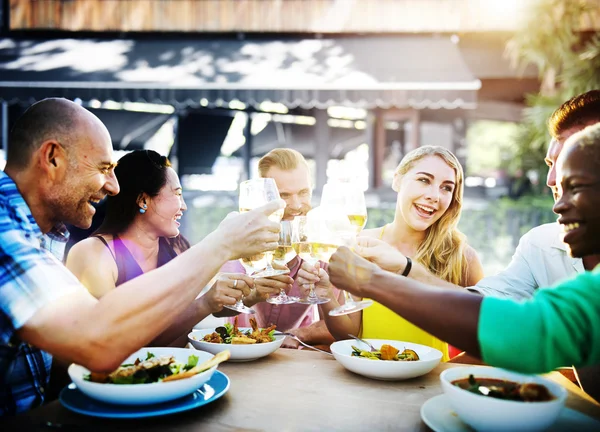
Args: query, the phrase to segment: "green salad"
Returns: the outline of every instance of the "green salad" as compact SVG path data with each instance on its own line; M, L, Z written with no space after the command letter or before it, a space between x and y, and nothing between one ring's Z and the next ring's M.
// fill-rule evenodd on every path
M167 377L192 369L198 364L198 357L194 355L190 355L186 364L176 361L174 356L165 356L157 357L149 351L145 360L138 359L133 363L121 365L117 370L109 374L97 373L90 373L83 377L86 380L99 383L124 384L144 384L160 382Z

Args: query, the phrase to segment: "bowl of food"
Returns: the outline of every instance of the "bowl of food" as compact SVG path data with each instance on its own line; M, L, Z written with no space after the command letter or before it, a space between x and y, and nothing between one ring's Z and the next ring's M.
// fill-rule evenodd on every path
M481 366L449 368L440 374L440 378L444 392L450 404L461 420L477 430L494 431L532 431L545 430L558 418L567 398L567 391L558 384L539 376L521 374L497 368Z
M275 335L275 325L263 329L259 328L254 318L250 318L251 328L237 328L237 320L234 321L234 325L227 323L223 326L212 329L207 329L195 330L188 334L188 339L192 346L198 350L205 351L216 354L229 349L231 354L230 361L237 362L251 361L271 354L281 346L285 337L284 335Z
M88 396L104 402L123 405L139 405L160 403L176 399L192 393L201 387L211 378L219 363L229 358L229 353L224 352L216 356L212 354L184 348L160 348L150 347L141 349L127 358L117 370L109 374L93 373L81 365L71 364L68 369L69 376L79 390Z
M336 360L349 370L355 373L371 378L381 380L400 380L412 378L426 374L436 367L441 360L442 354L439 350L423 345L393 340L373 339L365 339L377 349L374 353L368 348L353 340L344 340L333 343L330 348Z

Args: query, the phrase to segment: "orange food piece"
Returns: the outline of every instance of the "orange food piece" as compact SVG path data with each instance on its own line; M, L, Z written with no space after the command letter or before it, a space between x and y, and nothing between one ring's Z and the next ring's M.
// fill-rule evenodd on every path
M381 355L381 359L384 360L395 360L399 350L392 346L387 344L383 344L380 349Z

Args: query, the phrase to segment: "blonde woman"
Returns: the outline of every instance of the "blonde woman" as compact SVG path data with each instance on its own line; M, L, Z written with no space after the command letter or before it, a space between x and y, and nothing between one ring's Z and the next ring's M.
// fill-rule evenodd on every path
M392 187L398 194L394 220L382 227L362 231L359 244L369 243L371 247L379 241L392 246L407 258L398 272L407 276L429 273L455 285L474 286L483 276L482 266L474 250L466 244L465 236L457 229L461 211L463 192L463 170L456 157L447 149L437 146L424 146L410 152L404 157L395 173ZM330 317L327 312L340 305L332 292L328 275L322 270L316 275L316 270L305 264L299 276L304 284L316 282L321 295L328 294L333 300L320 306L328 328L336 339L347 339L349 333L368 338L395 339L427 345L442 350L444 362L449 359L448 345L405 320L384 306L376 302L361 312L342 316Z

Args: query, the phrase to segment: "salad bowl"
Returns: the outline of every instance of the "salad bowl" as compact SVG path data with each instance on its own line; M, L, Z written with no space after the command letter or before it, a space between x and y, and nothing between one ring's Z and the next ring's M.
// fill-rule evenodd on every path
M170 401L191 394L201 387L210 379L217 368L216 364L207 370L184 379L162 382L131 384L121 384L93 382L89 380L90 371L81 365L71 364L68 369L69 376L80 391L91 398L108 403L123 405L139 405L160 403ZM199 365L213 358L212 354L184 348L164 348L150 347L141 349L125 359L124 364L133 364L138 358L141 362L149 357L149 352L153 357L173 356L177 365L184 368L190 362Z
M236 362L241 362L252 361L267 356L280 348L286 336L273 334L271 342L267 342L248 344L220 343L208 342L204 341L204 337L214 333L216 329L201 329L192 331L188 335L188 339L192 346L198 350L205 351L213 354L217 354L225 350L229 350L231 354L229 361ZM252 332L252 328L238 328L243 333L247 333ZM230 333L232 328L230 325L226 325Z

